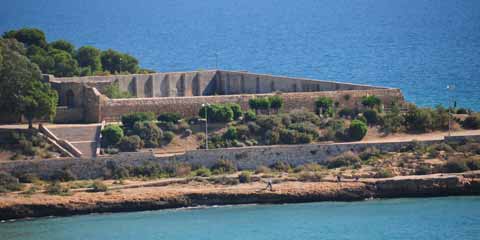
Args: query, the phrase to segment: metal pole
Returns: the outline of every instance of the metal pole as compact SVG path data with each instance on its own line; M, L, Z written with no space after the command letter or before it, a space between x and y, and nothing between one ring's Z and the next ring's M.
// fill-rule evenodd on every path
M205 149L208 150L208 118L207 114L208 112L207 108L209 107L205 106Z

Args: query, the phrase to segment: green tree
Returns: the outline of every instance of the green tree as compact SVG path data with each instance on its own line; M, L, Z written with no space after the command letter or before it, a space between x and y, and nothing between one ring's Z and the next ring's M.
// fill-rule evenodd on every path
M104 147L115 146L121 139L124 135L123 129L118 125L116 125L110 124L112 125L108 125L101 131L102 137L102 144Z
M353 141L360 141L366 134L368 129L366 124L358 120L353 120L351 123L349 128L348 129L348 140Z
M79 71L77 62L76 61L71 55L64 51L60 50L54 50L50 53L53 58L55 64L52 72L55 76L60 77L69 77L77 75Z
M20 42L24 43L27 47L30 46L34 45L42 48L46 48L47 47L47 43L46 38L44 32L38 29L34 28L21 28L23 29L9 31L4 33L3 36L5 38L14 38Z
M66 52L70 54L71 55L73 55L75 51L75 46L71 43L65 40L58 40L53 42L52 42L47 45L51 48L61 50Z
M381 104L381 99L377 97L374 95L368 95L370 96L366 96L362 97L362 101L361 102L363 106L373 109L375 107L379 107Z
M330 116L332 113L333 101L331 98L325 97L320 97L315 101L316 109L318 114L325 114Z
M280 108L281 109L283 107L284 103L283 98L277 95L273 96L272 95L269 99L270 103L270 106L277 114Z
M0 108L1 114L23 114L29 121L29 127L32 127L32 122L33 118L53 117L55 113L58 97L55 91L51 89L49 85L40 81L41 77L40 71L36 65L28 60L28 58L21 54L26 52L15 39L0 39Z
M134 73L138 72L139 68L137 59L129 55L118 52L111 49L109 49L101 53L101 63L104 70L109 71L111 74L125 72Z
M91 72L93 73L98 71L102 71L102 66L100 57L101 55L101 50L98 49L92 46L84 46L80 48L79 48L76 55L76 58L80 67L89 67Z

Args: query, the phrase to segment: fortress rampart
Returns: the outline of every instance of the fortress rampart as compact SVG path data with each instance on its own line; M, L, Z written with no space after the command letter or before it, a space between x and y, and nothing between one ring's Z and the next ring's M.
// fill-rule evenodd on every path
M58 78L51 76L45 76L45 80L51 83L52 87L58 91L60 97L56 120L58 122L99 122L103 120L112 121L118 120L123 114L138 111L149 111L157 113L166 112L180 112L185 118L197 115L202 103L239 103L243 109L248 109L248 100L257 96L266 96L280 93L285 103L284 111L301 108L314 109L314 101L321 96L328 96L338 103L338 107L361 107L359 99L364 96L373 95L380 97L385 105L393 103L403 103L404 99L400 90L391 88L299 78L250 73L238 71L208 70L204 71L182 72L123 75ZM121 91L129 92L134 98L120 99L110 99L103 94L108 86L116 83Z

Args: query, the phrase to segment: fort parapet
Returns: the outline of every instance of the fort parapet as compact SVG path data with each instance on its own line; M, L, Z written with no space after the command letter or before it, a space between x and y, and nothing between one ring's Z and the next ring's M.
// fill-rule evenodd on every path
M374 95L381 99L385 106L395 103L401 104L405 101L400 89L310 79L258 74L240 71L207 70L203 71L121 75L59 78L46 74L45 78L59 94L59 105L55 122L85 122L118 121L122 115L130 112L149 111L157 113L168 112L179 112L185 117L196 116L203 103L239 103L243 109L248 109L248 100L255 97L280 94L284 100L284 110L288 111L301 108L314 109L316 99L321 96L326 96L332 98L340 108L347 107L361 107L360 100L363 96ZM127 92L134 98L118 99L111 99L104 95L106 88L113 84L117 84L121 91Z

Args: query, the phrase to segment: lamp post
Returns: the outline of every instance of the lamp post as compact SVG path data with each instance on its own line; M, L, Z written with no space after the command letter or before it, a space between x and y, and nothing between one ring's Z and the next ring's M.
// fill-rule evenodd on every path
M449 99L449 108L448 131L448 136L451 136L451 132L452 118L453 103L453 98L452 93L455 88L455 85L447 85L447 90L448 90L450 94Z
M208 103L204 103L206 104L202 104L202 107L204 107L205 113L205 149L208 150L208 115L207 117L208 110L208 106L210 106L210 104Z

